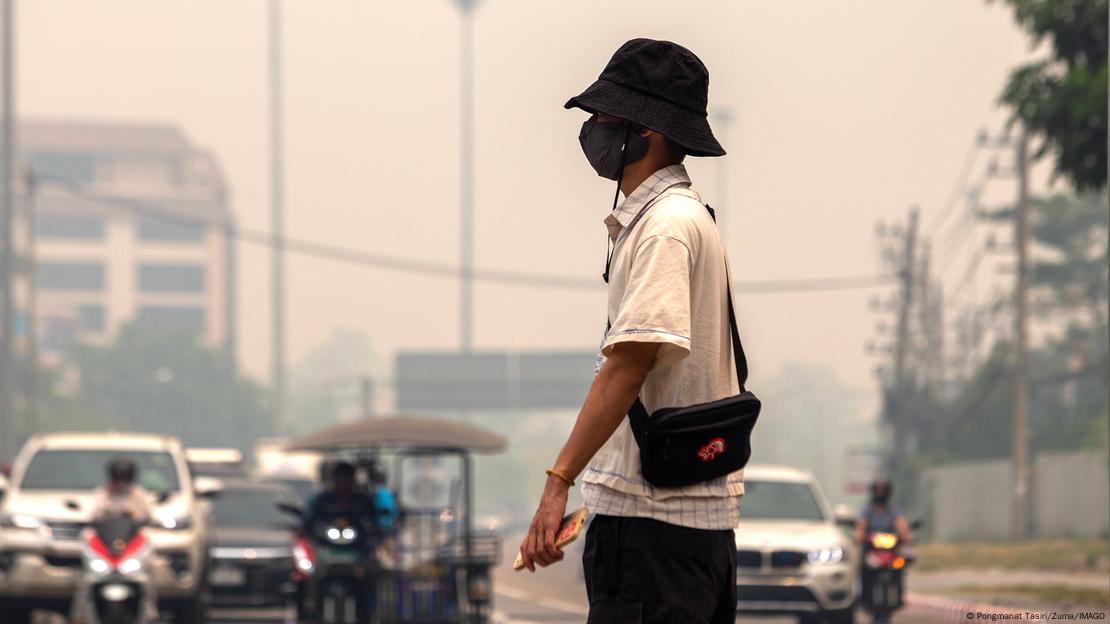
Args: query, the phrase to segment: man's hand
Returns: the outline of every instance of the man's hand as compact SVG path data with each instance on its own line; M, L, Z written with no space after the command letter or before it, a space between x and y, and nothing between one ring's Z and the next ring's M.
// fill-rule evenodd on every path
M557 457L555 466L571 481L580 474L590 459L610 437L625 417L654 363L660 343L623 342L615 345L592 384L569 438ZM548 477L540 503L520 550L524 566L534 573L536 564L546 566L563 559L563 553L553 545L566 510L569 485L554 475Z
M564 553L555 546L555 539L566 511L569 486L556 476L549 476L537 510L520 548L524 566L534 573L536 564L545 567L563 559Z

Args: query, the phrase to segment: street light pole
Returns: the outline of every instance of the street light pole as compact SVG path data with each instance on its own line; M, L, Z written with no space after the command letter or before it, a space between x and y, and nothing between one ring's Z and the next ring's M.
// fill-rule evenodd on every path
M14 161L13 84L13 0L2 0L0 7L2 23L2 58L0 62L0 80L3 90L0 116L0 186L0 274L0 356L0 459L9 459L15 452L14 401L15 383L14 332L15 328L14 307L15 257L13 246L14 199L12 186Z
M272 347L272 413L278 433L284 433L287 428L285 408L285 378L284 241L282 106L281 31L281 0L269 0L269 81L271 190L272 232L272 325L271 329Z
M1015 369L1012 454L1013 470L1013 537L1018 540L1025 539L1027 530L1029 470L1028 461L1028 410L1029 390L1027 310L1029 230L1028 220L1027 137L1026 130L1022 124L1016 146L1015 163L1018 180L1018 195L1015 210L1015 244L1017 252L1016 267L1014 330L1015 356Z
M473 164L474 147L473 124L474 108L473 99L473 10L478 0L455 0L461 12L460 30L460 265L460 350L469 353L473 344Z

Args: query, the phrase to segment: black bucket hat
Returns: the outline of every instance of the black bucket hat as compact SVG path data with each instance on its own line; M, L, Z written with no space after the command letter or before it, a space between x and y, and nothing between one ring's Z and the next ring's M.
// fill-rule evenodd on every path
M628 41L617 50L597 80L580 94L567 101L565 108L578 107L590 113L602 113L630 121L659 132L682 147L690 156L721 156L726 153L712 133L707 118L708 72L701 60L686 48L671 42L639 38Z

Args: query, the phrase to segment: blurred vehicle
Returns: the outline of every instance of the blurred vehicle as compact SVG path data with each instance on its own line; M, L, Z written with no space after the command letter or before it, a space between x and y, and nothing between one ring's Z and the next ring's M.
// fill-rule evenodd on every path
M93 490L101 484L106 464L119 456L130 458L137 465L139 484L154 497L152 526L146 531L154 548L149 572L162 608L172 610L177 624L192 624L204 621L209 596L205 582L210 536L207 498L219 490L219 481L202 477L191 480L182 446L175 437L146 434L102 433L54 433L34 436L23 447L15 461L7 495L0 504L0 609L6 623L23 624L30 621L30 609L68 610L82 566L80 532L91 520Z
M796 615L802 624L825 621L834 624L852 622L854 604L859 585L859 570L853 541L843 528L854 523L854 516L836 517L815 478L807 471L793 467L749 465L744 472L745 491L740 522L736 532L738 575L738 611L745 613L768 615Z
M364 464L370 457L381 463L396 491L401 492L399 522L366 569L374 586L368 621L462 623L488 623L492 613L492 569L500 557L500 535L476 529L473 507L473 453L500 453L508 442L501 435L461 422L411 416L377 418L338 425L294 441L288 447L293 452L312 451ZM297 577L306 582L317 572L318 558L311 540L298 539L293 549ZM342 525L338 522L322 527L326 538L336 540L357 539L356 527Z
M903 580L904 572L914 561L912 554L904 547L896 533L891 532L875 531L866 536L863 551L861 606L871 615L873 624L886 624L890 622L892 613L903 606ZM920 523L913 523L912 528L916 529Z
M283 605L293 590L291 579L292 565L290 545L293 525L279 510L279 505L298 504L293 494L281 484L241 481L226 481L220 495L212 503L213 544L210 553L209 583L212 589L212 604L220 606L268 606Z
M217 478L245 478L246 474L242 454L238 449L230 448L188 448L184 451L192 476L205 476Z
M316 624L357 624L369 620L377 574L380 566L374 556L380 538L372 526L372 519L369 515L355 516L344 511L330 510L320 514L294 539L293 550L299 562L310 562L310 567L300 563L305 602L302 614Z
M82 550L84 564L84 578L82 585L84 609L78 621L94 624L152 624L153 606L147 604L150 599L150 579L147 573L152 547L143 527L129 517L115 517L98 521L90 528L83 530Z
M316 479L305 477L293 476L266 475L255 478L256 482L261 483L271 484L283 487L290 491L301 506L306 505L309 501L320 489L319 483Z

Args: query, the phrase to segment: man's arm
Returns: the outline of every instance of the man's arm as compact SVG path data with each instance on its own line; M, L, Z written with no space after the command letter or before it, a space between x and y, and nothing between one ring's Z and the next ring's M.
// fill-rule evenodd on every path
M902 545L908 545L912 543L912 532L907 521L903 515L899 514L895 519L895 527L899 540Z
M579 475L593 456L610 437L625 417L654 363L660 343L621 342L614 345L610 354L593 382L570 435L557 457L554 469L572 481ZM557 477L549 476L537 511L521 547L524 564L530 571L535 571L535 564L545 566L562 559L563 553L555 547L554 539L565 513L569 485Z
M854 536L856 544L862 545L864 543L866 530L866 520L862 517L857 518L854 531Z

